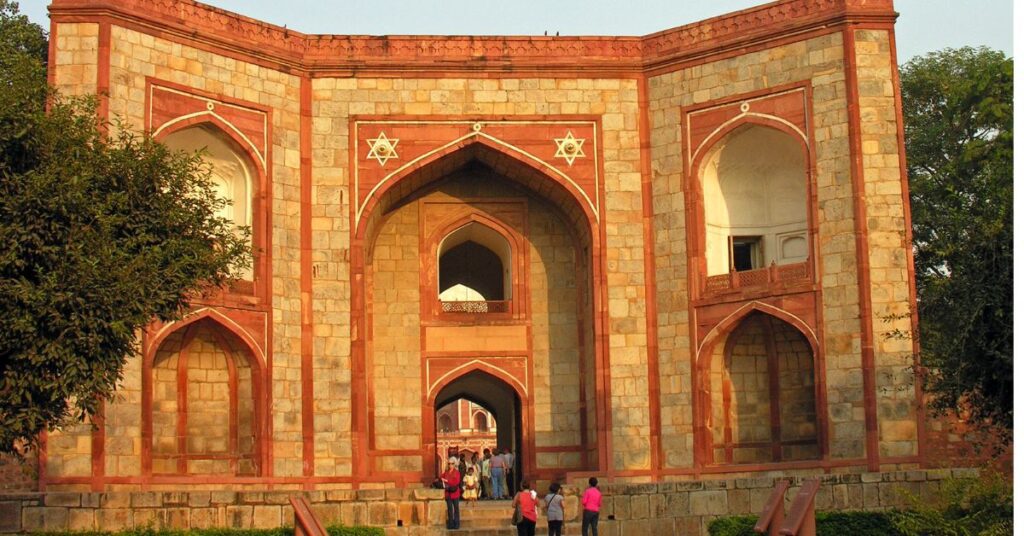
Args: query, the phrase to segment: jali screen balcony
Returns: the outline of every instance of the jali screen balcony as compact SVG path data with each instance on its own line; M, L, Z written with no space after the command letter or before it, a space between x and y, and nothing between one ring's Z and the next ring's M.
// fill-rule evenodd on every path
M507 300L498 300L494 301L440 301L442 313L471 313L475 314L482 313L508 313L511 309L511 301Z

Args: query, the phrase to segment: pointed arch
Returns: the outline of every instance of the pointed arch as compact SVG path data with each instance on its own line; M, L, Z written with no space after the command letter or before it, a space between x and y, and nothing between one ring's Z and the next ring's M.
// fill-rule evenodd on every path
M701 141L690 157L691 170L695 173L700 169L709 153L718 145L720 141L737 131L746 127L758 125L780 132L794 139L803 149L807 166L812 161L810 151L809 141L805 133L797 125L776 116L759 113L744 113L729 120L719 126L708 136Z
M571 199L574 206L584 213L592 227L600 220L600 201L589 197L582 187L570 177L542 159L501 139L482 132L472 132L454 140L429 153L404 164L373 185L365 199L356 199L355 219L356 223L355 236L360 237L365 236L368 217L398 184L433 168L454 169L463 163L475 158L485 163L494 162L495 158L508 160L530 171L530 176L517 175L508 177L523 183L528 189L562 198L556 202L564 209L568 209L566 199ZM424 185L436 177L422 176ZM500 165L491 167L513 169L514 166Z
M761 301L751 301L738 308L720 321L707 333L698 346L697 353L699 366L705 363L709 349L729 335L733 330L737 326L753 312L758 311L777 318L797 329L807 340L814 354L818 355L818 339L813 329L804 321L797 316L783 309Z
M434 403L437 396L444 388L472 372L479 371L510 387L525 401L528 397L528 389L524 383L499 367L478 359L474 359L458 366L447 372L437 379L429 386L427 399Z
M156 353L168 336L191 324L204 319L208 319L236 336L246 347L255 359L261 373L266 371L266 354L255 338L247 330L223 313L212 307L202 307L189 313L183 318L175 322L160 325L155 333L151 332L144 338L143 347L144 366L152 366Z
M192 127L207 126L226 136L237 151L248 156L251 161L256 164L260 174L266 174L267 164L265 156L258 148L255 143L238 128L228 120L214 112L206 111L182 116L168 121L153 129L151 136L159 142L174 134Z
M511 172L505 176L548 199L570 214L576 213L586 221L587 236L594 237L596 226L600 219L599 202L589 198L581 187L565 174L527 151L483 133L472 133L457 139L400 167L371 188L365 199L356 198L355 233L356 237L366 237L371 216L383 202L385 206L398 185L413 182L400 188L400 198L440 178L449 172L474 159L479 160L493 168Z

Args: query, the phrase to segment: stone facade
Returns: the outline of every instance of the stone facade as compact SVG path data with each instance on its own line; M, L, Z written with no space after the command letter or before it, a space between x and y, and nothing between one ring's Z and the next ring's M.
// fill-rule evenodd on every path
M913 312L906 189L891 0L787 0L643 37L452 38L309 36L191 2L55 0L52 5L52 80L64 93L101 93L100 112L159 139L200 129L223 138L251 173L254 276L199 304L183 321L146 330L139 356L129 361L118 396L95 422L48 434L38 485L48 491L167 491L303 489L325 494L418 486L434 477L437 409L462 395L496 416L498 446L516 450L519 477L543 482L589 475L674 489L716 473L743 476L788 471L858 473L923 468L925 422L908 343L885 339L883 316ZM750 253L753 266L720 274L707 269L704 199L706 166L720 164L736 133L768 130L796 156L806 213L794 220L807 257L780 263ZM439 299L440 261L450 241L471 241L502 260L502 296L454 306ZM717 513L758 511L754 497L721 510L694 494L687 524ZM651 512L667 511L667 503L637 499Z

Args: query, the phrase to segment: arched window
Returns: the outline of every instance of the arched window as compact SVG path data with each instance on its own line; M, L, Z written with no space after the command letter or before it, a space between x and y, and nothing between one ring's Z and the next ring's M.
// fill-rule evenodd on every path
M738 128L726 136L711 149L701 169L704 206L707 272L709 276L766 267L772 264L787 264L805 261L808 255L808 223L806 160L804 148L800 142L779 130L759 125L749 125Z
M211 177L215 191L221 197L230 202L219 211L218 216L232 222L238 227L252 227L252 209L253 191L256 174L249 157L242 151L224 134L213 127L201 126L193 126L172 133L162 140L170 149L191 153L202 151L204 161L211 166ZM253 280L252 269L245 269L240 276L244 280Z
M487 415L482 412L477 412L474 417L475 423L475 429L479 432L487 432L489 429Z
M241 475L254 476L259 474L258 447L258 372L254 370L250 351L232 335L223 333L215 322L201 320L169 336L157 351L151 372L152 376L152 467L155 474Z
M458 228L443 239L438 247L438 296L444 312L503 312L508 310L507 303L511 294L511 247L504 237L496 231L482 224L474 222Z
M450 432L454 431L453 421L450 415L446 414L442 414L439 418L438 429L442 432Z
M714 463L759 463L815 459L820 458L813 352L804 335L791 325L773 316L755 311L742 321L712 355L709 370L712 415L711 420L712 459Z

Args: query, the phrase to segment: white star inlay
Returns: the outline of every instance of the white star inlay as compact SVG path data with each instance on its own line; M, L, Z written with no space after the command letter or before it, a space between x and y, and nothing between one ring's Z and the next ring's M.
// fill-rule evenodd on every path
M365 140L370 147L369 151L366 158L373 158L377 160L382 167L389 159L398 158L396 149L399 139L395 138L388 138L382 130L376 139L369 139Z
M564 138L555 138L555 142L558 147L554 157L564 158L570 167L576 158L586 156L583 151L583 145L586 140L581 138L575 138L571 131L568 131Z

